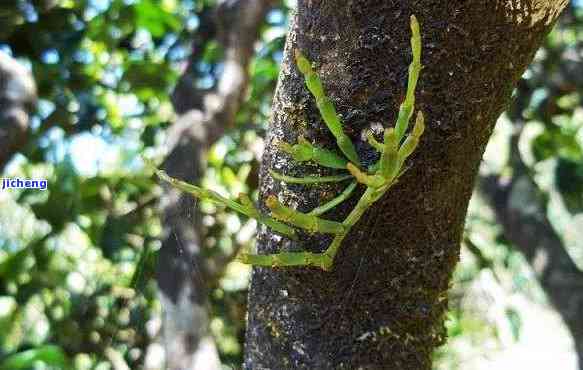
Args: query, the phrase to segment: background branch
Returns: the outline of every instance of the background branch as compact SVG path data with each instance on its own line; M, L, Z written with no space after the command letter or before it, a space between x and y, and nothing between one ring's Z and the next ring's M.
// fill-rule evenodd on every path
M36 102L36 86L31 74L21 65L14 59L4 52L0 52L0 172L16 152L23 148L27 141L27 132L29 124L29 116L34 109Z
M230 127L234 125L236 115L245 97L248 80L248 68L263 19L272 2L268 0L221 1L216 8L203 13L200 36L193 42L193 51L186 70L173 93L172 99L178 118L168 130L167 147L169 152L162 166L170 175L191 183L198 183L203 175L202 161L208 148ZM165 312L164 317L168 369L219 369L220 364L215 346L208 332L209 315L207 293L209 284L221 274L229 260L222 259L208 263L202 258L201 249L202 240L200 216L193 198L165 186L161 204L163 230L162 245L158 262L157 279ZM223 70L213 89L207 90L196 88L193 70L203 44L215 37L224 48Z
M512 175L508 179L497 175L484 176L479 179L479 190L488 200L494 211L497 221L502 227L504 236L524 255L552 304L562 317L573 337L581 368L583 369L583 274L569 254L560 236L555 230L547 216L546 203L538 186L533 179L521 157L518 145L519 138L525 123L522 113L526 103L526 85L523 80L518 86L518 96L513 109L510 113L514 128L510 143L510 161L512 168Z

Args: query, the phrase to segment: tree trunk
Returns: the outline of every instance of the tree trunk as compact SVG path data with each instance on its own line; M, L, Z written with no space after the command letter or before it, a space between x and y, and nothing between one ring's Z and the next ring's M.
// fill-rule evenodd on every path
M347 134L356 142L361 159L368 164L374 157L373 151L359 138L370 125L393 125L399 105L403 98L410 55L409 14L415 14L422 24L423 66L417 92L417 108L425 113L428 126L408 171L383 199L370 208L345 240L331 272L308 269L254 269L249 297L249 314L245 369L430 369L432 351L445 340L444 315L447 308L447 291L452 271L459 258L460 241L467 207L482 154L496 120L509 101L513 87L531 60L542 39L550 29L567 1L499 1L487 0L406 2L402 1L340 0L329 2L300 0L287 43L262 165L261 188L262 200L269 194L277 194L285 203L303 211L311 209L339 190L336 186L307 187L283 184L272 179L266 171L271 168L295 176L313 173L317 167L295 164L275 147L277 140L295 142L300 135L332 149L334 142L322 123L313 100L292 60L293 51L297 48L310 58L344 121ZM330 241L329 236L307 235L298 242L292 242L263 227L258 237L258 250L262 253L290 250L322 251ZM328 218L341 220L354 204L354 199L330 214Z
M173 102L178 118L168 131L167 148L169 152L162 167L171 175L196 185L203 176L202 162L207 149L234 123L236 114L244 98L248 80L247 70L264 16L271 4L271 0L240 0L236 1L220 1L215 11L203 18L206 23L200 27L207 35L199 35L203 44L214 37L215 28L219 40L225 49L224 69L215 89L208 91L195 89L189 70L182 77L173 93ZM219 370L221 365L214 340L209 332L208 287L210 281L215 281L228 261L216 261L210 265L201 254L201 231L200 216L193 198L164 184L164 194L161 201L163 231L162 244L158 261L157 277L164 314L164 337L168 370ZM198 58L203 45L197 45L195 40L193 47L193 59Z
M507 182L495 177L486 178L482 181L481 190L489 199L497 220L502 227L504 235L525 257L535 274L541 286L551 303L560 315L573 338L575 349L579 363L579 369L583 370L583 272L577 266L566 249L560 237L555 231L546 215L546 208L541 200L541 194L535 182L524 172Z
M23 147L27 139L27 133L29 122L29 116L35 107L37 97L36 94L36 85L30 72L14 59L3 52L0 52L0 172L2 172L5 166L13 156L17 152Z
M560 236L555 230L547 216L547 205L542 193L522 159L518 144L523 129L526 123L522 115L532 94L526 83L520 83L517 89L517 98L513 108L509 114L514 126L514 131L510 141L510 163L512 167L512 178L503 178L494 175L482 178L478 183L480 191L489 201L504 235L525 257L550 302L561 316L572 337L579 364L579 369L583 370L583 272L577 265L570 255Z

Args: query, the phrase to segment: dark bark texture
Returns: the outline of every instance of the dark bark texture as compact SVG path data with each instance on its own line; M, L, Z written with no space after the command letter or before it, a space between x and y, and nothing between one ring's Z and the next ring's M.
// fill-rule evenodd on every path
M264 17L271 4L271 0L242 0L238 1L220 1L216 8L203 14L200 27L193 43L191 65L197 62L206 43L216 37L225 49L224 68L216 87L211 90L196 89L190 66L179 81L172 96L173 105L178 117L176 121L168 130L167 143L168 154L162 166L170 175L195 184L202 178L203 162L207 149L235 122L235 115L244 99L248 80L247 70ZM221 366L216 346L209 331L208 289L210 284L220 275L228 259L217 261L204 260L201 249L201 231L200 216L193 198L165 184L161 205L163 229L162 245L158 260L157 277L164 314L164 337L167 359L166 370L219 370Z
M428 126L417 152L409 162L411 167L394 188L367 212L345 240L331 272L308 269L284 269L254 268L250 293L245 369L431 369L432 351L445 340L444 315L447 308L447 291L452 271L459 258L460 242L467 207L482 154L496 120L508 104L513 88L566 2L562 1L496 1L492 0L440 1L433 0L405 1L340 0L334 1L300 0L288 40L277 90L261 175L261 195L276 194L288 205L306 212L340 190L335 186L308 187L282 184L269 177L267 169L271 168L290 175L327 172L314 166L295 164L273 145L278 139L293 143L301 135L332 149L334 145L292 60L293 50L298 48L310 58L344 121L347 134L353 139L364 162L374 160L374 152L360 140L364 129L377 125L392 125L406 88L407 67L411 57L409 16L414 13L422 23L423 69L417 91L417 108L425 113ZM307 235L295 244L263 227L257 240L260 253L294 250L322 251L331 240L325 235ZM354 200L341 206L326 217L341 220L354 204Z

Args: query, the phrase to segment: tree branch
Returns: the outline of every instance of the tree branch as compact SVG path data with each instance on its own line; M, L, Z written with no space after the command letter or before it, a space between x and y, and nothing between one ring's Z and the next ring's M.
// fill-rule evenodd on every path
M189 68L181 79L185 80L173 94L173 100L176 110L183 113L171 129L174 133L174 138L169 140L169 148L171 152L178 144L177 136L187 135L192 136L191 140L203 145L207 148L224 134L225 129L234 124L235 116L244 98L248 81L247 69L253 52L253 46L256 40L261 22L267 10L273 2L272 0L240 0L238 1L224 1L219 4L214 14L214 24L207 26L216 29L218 39L222 42L225 49L225 54L223 71L213 91L206 91L194 88L191 83L186 82ZM179 95L193 97L196 103L189 107L187 102L176 100Z
M263 19L272 2L271 0L221 1L215 11L204 16L201 25L206 28L203 35L199 35L200 40L193 42L193 55L190 60L191 65L197 58L196 54L199 44L215 37L223 44L224 52L223 71L213 91L197 89L193 83L192 68L187 68L171 98L178 118L168 131L167 147L169 152L162 166L170 175L191 183L197 183L202 176L204 168L201 163L205 151L235 123L235 116L245 96L248 79L247 71ZM162 242L158 263L157 281L161 291L161 299L165 312L165 336L169 369L220 369L216 348L208 332L209 319L207 290L209 281L214 281L217 274L222 273L228 261L214 261L212 270L201 256L201 230L200 215L192 198L164 185L164 194L161 201L163 231Z
M518 98L512 114L515 130L510 141L510 160L513 172L512 177L508 179L493 175L479 178L479 190L489 200L498 221L502 226L504 236L524 255L552 304L562 317L573 337L579 359L580 368L583 369L583 272L577 266L567 251L563 242L547 217L546 204L538 187L520 156L518 141L524 122L521 114L528 95L519 93L525 86L520 83Z
M14 59L7 55L6 53L0 52L0 172L16 152L18 152L27 143L27 132L29 121L29 115L34 109L36 102L36 86L31 74Z

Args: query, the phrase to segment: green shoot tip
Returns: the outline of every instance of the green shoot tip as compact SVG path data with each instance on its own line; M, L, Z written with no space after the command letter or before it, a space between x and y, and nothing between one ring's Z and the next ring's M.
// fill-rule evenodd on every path
M295 57L298 68L302 74L307 75L312 73L312 69L310 61L297 49L295 51Z
M415 137L419 138L423 133L425 129L425 120L422 111L418 111L415 124L413 128L413 132L412 133Z
M420 34L420 26L418 21L415 15L411 15L410 20L411 29L414 35L416 35Z

